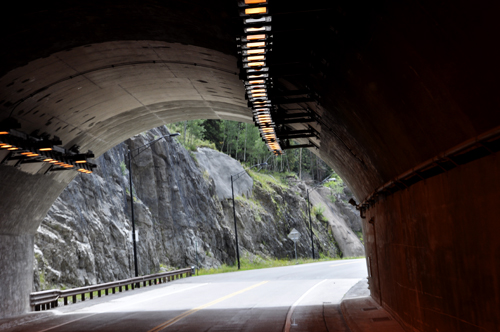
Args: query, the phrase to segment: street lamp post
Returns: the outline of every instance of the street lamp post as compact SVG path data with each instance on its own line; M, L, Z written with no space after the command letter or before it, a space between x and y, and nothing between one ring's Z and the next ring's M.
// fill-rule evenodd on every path
M312 226L311 211L309 195L312 191L316 190L321 187L324 183L331 181L333 179L329 176L312 188L310 188L306 190L307 196L307 209L309 217L309 221L311 245L312 259L315 259L314 250L313 233Z
M132 157L132 151L128 148L128 155L129 177L129 184L131 199L131 213L132 231L133 245L134 259L135 277L139 276L138 275L137 250L136 241L135 223L134 212L134 199L132 183L132 162L131 164ZM135 149L134 152L142 149L144 149L140 151L134 156L136 157L145 150L153 144L160 140L164 138L169 137L179 136L181 133L173 133L175 134L166 135L159 138L140 147Z
M232 191L233 211L234 220L235 234L236 250L238 266L238 270L240 270L240 259L239 250L238 239L237 226L235 210L234 191L234 181L238 179L242 174L246 173L246 169L236 174L232 175L231 176L231 187ZM254 165L248 168L249 169L259 166L265 166L268 164L265 162L263 163Z

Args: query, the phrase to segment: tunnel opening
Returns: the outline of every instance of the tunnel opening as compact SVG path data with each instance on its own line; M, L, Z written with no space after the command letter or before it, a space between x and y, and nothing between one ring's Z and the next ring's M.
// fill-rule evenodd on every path
M35 290L95 284L128 277L133 271L134 259L131 238L131 191L135 207L135 228L141 238L138 251L140 275L154 273L164 269L198 265L208 268L227 264L234 267L234 232L232 228L231 200L227 197L214 204L214 185L206 185L210 175L201 160L208 158L234 163L216 151L200 153L197 148L218 148L239 158L259 189L255 192L237 193L239 232L249 237L240 241L243 263L252 266L253 262L275 259L286 261L293 260L293 246L290 241L279 240L284 249L270 244L278 239L263 234L263 230L253 225L276 224L268 232L285 238L292 228L298 228L306 240L299 243L298 252L300 260L311 256L309 238L305 188L311 192L311 204L309 208L314 227L314 253L316 259L337 256L351 257L363 255L361 221L356 217L357 211L348 207L347 200L353 196L337 175L314 155L304 152L302 182L294 172L299 170L299 153L285 160L287 154L280 156L273 155L259 136L257 129L248 124L223 120L192 120L174 123L145 132L115 147L101 156L96 162L99 166L91 179L81 175L74 179L49 210L35 237ZM133 154L133 189L128 182L130 167L127 158L128 148L141 156ZM268 167L257 172L251 171L251 164L267 161ZM217 169L224 186L228 188L230 183L228 175ZM327 175L327 187L314 188ZM358 245L344 243L342 237L347 237ZM176 132L182 133L174 139L167 136ZM341 214L349 214L348 218L337 220ZM222 227L214 231L213 226L220 223ZM300 204L300 209L287 207ZM248 209L257 209L257 213L251 213ZM232 172L239 169L233 165ZM276 185L280 191L273 190ZM313 176L319 176L319 182Z

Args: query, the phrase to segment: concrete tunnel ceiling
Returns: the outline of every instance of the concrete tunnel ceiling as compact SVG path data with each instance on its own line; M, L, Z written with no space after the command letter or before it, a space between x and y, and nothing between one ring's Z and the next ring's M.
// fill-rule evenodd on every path
M118 41L87 45L56 53L46 58L33 61L25 66L10 72L0 79L0 85L5 87L0 95L1 100L15 100L11 116L19 121L24 132L30 133L37 130L59 136L67 148L76 144L84 151L90 149L98 156L115 145L136 134L163 124L192 119L223 119L247 122L253 121L244 99L244 88L238 78L235 57L200 47L155 41Z

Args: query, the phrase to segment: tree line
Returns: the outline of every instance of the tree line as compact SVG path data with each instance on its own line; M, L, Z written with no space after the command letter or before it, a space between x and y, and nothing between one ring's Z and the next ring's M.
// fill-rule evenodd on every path
M195 151L197 147L209 147L229 155L240 162L249 166L260 163L267 162L271 171L280 172L292 172L297 174L301 179L311 179L320 181L334 171L309 149L302 148L286 150L284 155L276 156L269 151L266 145L260 136L258 128L252 124L226 120L191 120L187 121L179 122L168 125L171 132L176 131L181 132L182 136L178 140L189 150Z

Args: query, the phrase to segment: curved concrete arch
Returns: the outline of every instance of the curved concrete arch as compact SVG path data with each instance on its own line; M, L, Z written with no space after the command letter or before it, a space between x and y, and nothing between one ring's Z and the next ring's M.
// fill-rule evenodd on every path
M91 149L98 155L127 138L145 130L164 124L189 119L228 119L252 123L252 116L244 98L244 88L239 80L235 57L201 47L155 41L116 41L78 47L36 60L23 67L13 70L0 79L0 84L7 87L0 92L0 97L9 107L0 108L0 116L4 118L11 116L20 121L23 131L30 133L36 130L60 137L67 149L75 144L85 149Z

